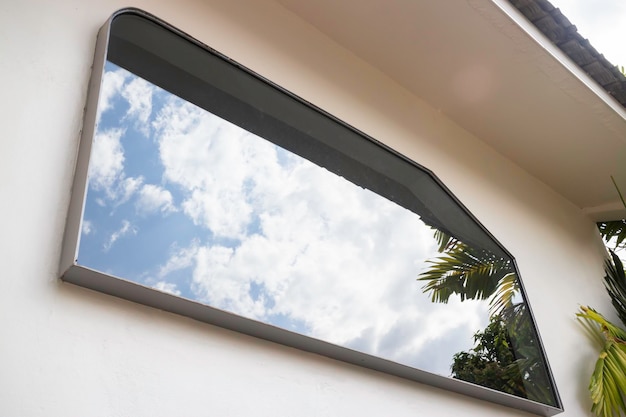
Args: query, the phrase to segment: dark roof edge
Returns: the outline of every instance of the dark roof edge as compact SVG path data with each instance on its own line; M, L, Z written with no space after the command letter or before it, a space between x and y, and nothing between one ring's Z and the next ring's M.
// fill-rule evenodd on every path
M579 34L576 27L556 8L547 0L508 0L516 8L553 43L571 59L606 91L618 101L626 109L626 78L620 71L618 67L610 62L590 44L590 42Z

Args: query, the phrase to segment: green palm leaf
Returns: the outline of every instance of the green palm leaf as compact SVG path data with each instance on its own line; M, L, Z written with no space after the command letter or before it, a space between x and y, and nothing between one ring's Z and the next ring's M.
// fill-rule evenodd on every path
M578 319L592 336L601 346L601 352L592 375L589 386L592 402L592 412L602 417L612 417L626 411L626 404L623 399L626 394L626 375L624 371L626 367L626 331L611 323L594 310L588 307L581 307L581 312L577 313Z
M620 247L626 239L626 220L617 220L611 221L600 222L597 224L601 235L607 244L613 239L615 239L615 248Z
M445 232L438 229L435 229L434 237L438 245L438 252L444 252L454 248L459 241L455 238Z
M611 259L607 259L605 265L605 285L620 320L626 325L626 276L622 262L616 254L612 251L610 251Z
M519 291L519 281L515 273L509 273L502 278L499 283L498 286L489 303L490 316L503 314L507 310L511 310L515 305L514 300Z
M491 322L485 331L477 333L475 337L476 346L468 352L460 352L455 355L452 369L454 377L552 405L554 401L553 389L534 335L534 330L525 305L518 297L521 291L519 281L511 260L482 249L475 248L464 243L440 230L435 230L435 237L442 255L428 262L430 267L419 276L417 280L426 281L422 289L431 293L433 302L447 303L450 297L455 294L463 301L467 299L489 300L490 317Z
M457 241L452 249L448 250L446 254L427 262L431 264L428 270L419 275L418 280L427 281L423 288L424 292L432 292L432 302L447 303L451 295L458 294L462 301L466 299L486 299L493 295L502 279L508 275L514 273L510 260L495 255L483 249L477 249Z
M603 238L607 244L613 239L615 239L615 249L619 248L626 239L626 219L620 219L622 220L606 221L597 223L597 225ZM626 209L626 201L613 176L610 177L612 181L623 205Z

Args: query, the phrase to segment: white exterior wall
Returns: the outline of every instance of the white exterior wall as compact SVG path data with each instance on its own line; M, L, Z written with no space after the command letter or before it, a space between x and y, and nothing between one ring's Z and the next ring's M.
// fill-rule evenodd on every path
M60 282L57 269L96 32L113 11L129 4L116 0L60 0L56 2L25 0L0 2L0 115L0 258L2 262L0 301L0 416L234 416L451 416L521 416L525 413L270 343ZM154 14L433 170L516 258L566 410L564 416L589 416L587 384L597 353L574 318L579 304L589 304L604 312L613 311L602 286L602 247L593 223L567 201L427 105L281 7L269 1L187 0L138 0L133 4Z

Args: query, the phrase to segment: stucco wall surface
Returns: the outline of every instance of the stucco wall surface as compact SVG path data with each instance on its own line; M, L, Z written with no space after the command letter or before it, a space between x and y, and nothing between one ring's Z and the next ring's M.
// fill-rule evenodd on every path
M3 262L0 297L0 416L234 416L451 416L522 416L528 414L259 340L59 282L58 263L96 32L112 12L129 4L117 0L83 1L76 0L46 1L26 0L18 2L0 2L0 112L3 121L0 127L0 254ZM138 0L132 5L145 9L433 170L516 258L566 410L564 416L589 416L586 387L596 354L573 317L579 304L589 304L604 312L612 311L601 284L602 246L593 224L573 205L453 123L443 115L275 3L269 1L183 0Z

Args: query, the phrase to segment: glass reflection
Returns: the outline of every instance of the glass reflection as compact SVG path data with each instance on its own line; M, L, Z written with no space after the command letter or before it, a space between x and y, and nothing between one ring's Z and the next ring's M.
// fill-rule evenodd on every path
M450 360L455 352L472 348L472 333L488 324L487 306L484 302L451 300L447 305L432 303L415 277L429 265L424 262L438 254L432 227L425 225L418 215L307 160L254 135L139 78L108 62L102 84L106 89L93 146L79 258L80 264L250 318L436 373L450 375Z
M439 244L438 252L445 254L429 261L429 268L418 279L426 282L422 290L431 294L432 302L447 303L452 296L457 296L462 300L488 300L489 310L489 323L484 330L478 330L474 335L474 348L454 354L451 368L453 377L518 396L549 404L554 404L554 396L528 309L521 296L521 288L511 259L495 255L484 249L476 249L438 230L434 234Z
M208 92L191 103L178 96L187 97L198 85L197 77L181 86L164 75L155 85L120 65L136 56L155 57L126 39L115 45L116 33L112 33L112 62L107 60L101 86L96 132L93 140L78 260L80 265L249 318L426 371L463 380L547 404L557 405L529 311L524 301L512 260L427 173L308 108L293 110L293 121L276 109L291 105L255 84L238 90L228 84L207 86ZM148 74L139 57L130 66ZM208 62L218 73L224 64ZM245 86L249 79L242 79L232 85ZM249 123L240 113L257 121ZM168 69L178 75L179 68Z

